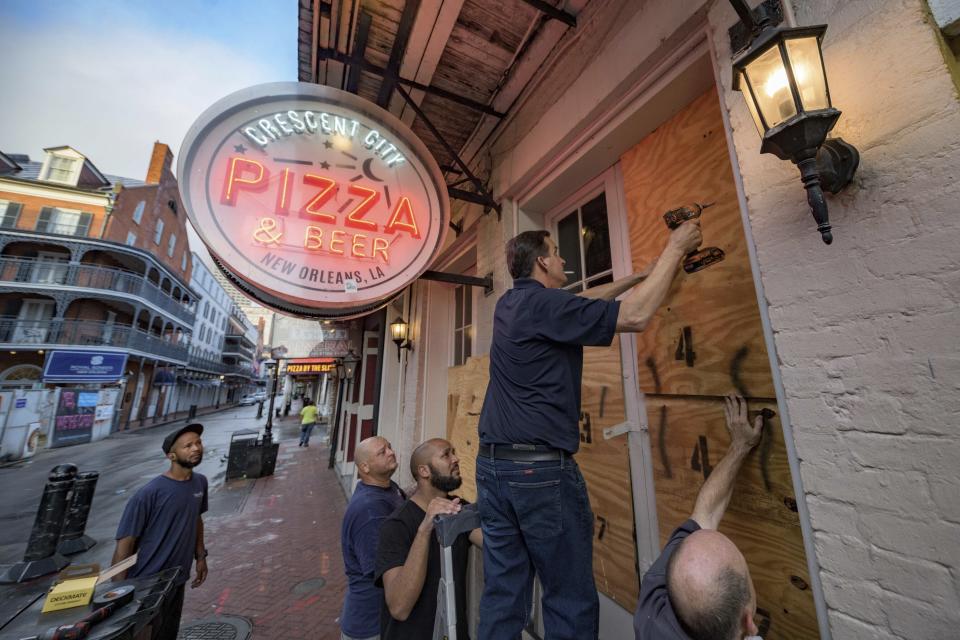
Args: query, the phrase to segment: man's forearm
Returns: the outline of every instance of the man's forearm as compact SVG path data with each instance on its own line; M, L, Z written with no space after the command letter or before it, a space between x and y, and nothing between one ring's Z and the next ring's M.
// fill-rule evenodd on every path
M682 260L683 254L669 244L657 261L648 277L630 294L621 302L617 323L617 331L640 331L644 330L663 302L668 292Z
M195 552L194 554L195 558L200 558L205 555L204 532L204 526L202 518L198 518Z
M117 540L114 553L111 562L111 567L133 555L136 549L136 539L132 537L126 537ZM125 579L127 572L126 570L114 576L113 581Z
M722 519L731 498L736 477L751 448L740 444L732 444L727 452L711 473L701 488L696 501L692 517L703 529L716 529Z
M396 619L403 621L408 617L422 590L425 579L430 539L433 535L432 531L426 531L418 530L404 564L390 581L384 585L385 589L385 598L391 615Z

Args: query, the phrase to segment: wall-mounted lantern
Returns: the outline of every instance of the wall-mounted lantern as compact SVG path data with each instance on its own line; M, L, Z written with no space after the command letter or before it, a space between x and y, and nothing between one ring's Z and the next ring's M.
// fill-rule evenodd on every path
M357 364L360 362L360 358L356 355L351 348L343 359L343 364L345 376L346 379L353 379L356 369Z
M390 324L390 330L392 338L398 349L398 361L402 349L412 349L412 343L408 338L409 324L399 317Z
M812 212L824 242L829 245L833 239L823 189L836 194L851 181L860 161L857 149L839 138L826 139L842 113L832 105L821 48L826 25L792 28L777 28L764 4L752 13L744 0L730 0L753 37L747 47L735 56L733 63L733 88L743 93L749 110L762 137L761 153L771 153L798 166Z

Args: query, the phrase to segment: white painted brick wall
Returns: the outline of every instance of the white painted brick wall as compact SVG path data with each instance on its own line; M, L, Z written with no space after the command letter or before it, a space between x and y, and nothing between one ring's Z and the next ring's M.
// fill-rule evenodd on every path
M836 240L830 248L820 243L794 166L758 152L759 141L741 96L725 87L723 99L728 109L795 440L834 638L954 638L960 633L960 303L960 105L921 0L812 0L794 4L798 24L829 24L824 51L834 103L844 114L834 132L858 147L863 159L854 185L829 201ZM726 2L711 9L720 69L730 69L725 30L736 18Z

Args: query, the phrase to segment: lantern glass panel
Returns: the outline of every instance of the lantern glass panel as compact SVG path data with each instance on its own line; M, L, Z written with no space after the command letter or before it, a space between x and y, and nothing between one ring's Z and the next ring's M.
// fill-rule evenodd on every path
M744 96L746 104L756 126L758 132L762 137L765 131L763 124L760 118L753 98L750 94L750 91L747 80L743 72L740 72L742 77L741 76L740 82L741 90Z
M820 109L825 109L830 107L819 45L816 37L786 39L785 44L804 111L810 111Z
M779 47L775 45L745 66L747 78L752 86L757 100L757 107L764 117L770 129L798 114L790 87L789 81Z
M406 336L406 323L398 320L393 323L390 326L393 340L405 340Z

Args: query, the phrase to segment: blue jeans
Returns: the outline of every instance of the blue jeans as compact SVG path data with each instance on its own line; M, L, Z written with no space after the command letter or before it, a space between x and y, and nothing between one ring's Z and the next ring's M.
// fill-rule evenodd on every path
M598 638L599 606L592 568L593 516L584 480L573 458L565 454L560 461L522 462L478 457L476 475L479 507L483 534L484 590L480 605L478 640L517 640L530 615L534 572L539 578L543 589L542 608L546 637L552 640L586 640Z
M301 424L301 431L300 444L305 445L309 443L310 437L316 423Z

